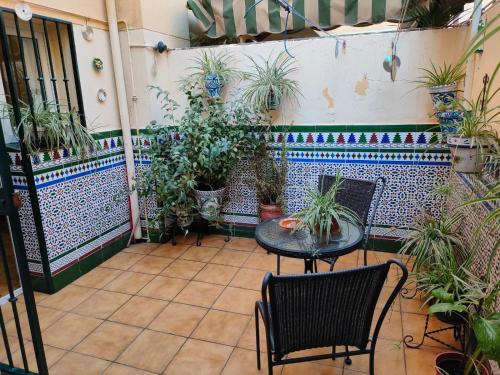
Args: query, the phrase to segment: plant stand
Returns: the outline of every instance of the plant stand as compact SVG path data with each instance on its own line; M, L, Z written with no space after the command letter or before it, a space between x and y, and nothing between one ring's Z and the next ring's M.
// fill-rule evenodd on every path
M197 234L196 242L196 246L201 246L202 244L202 240L204 236L205 235L209 233L210 222L200 216L198 216L193 222L192 227L193 231ZM225 242L229 242L231 236L227 235L226 235L224 239Z
M443 345L453 350L463 353L465 346L465 327L463 323L453 324L444 328L436 330L429 331L428 328L430 315L427 314L425 323L424 332L421 341L418 343L414 343L414 337L411 335L406 335L403 340L406 347L416 349L420 348L423 344L426 337ZM433 336L434 335L440 332L448 331L449 330L453 330L453 337L460 342L460 348L457 348L449 344L448 344Z

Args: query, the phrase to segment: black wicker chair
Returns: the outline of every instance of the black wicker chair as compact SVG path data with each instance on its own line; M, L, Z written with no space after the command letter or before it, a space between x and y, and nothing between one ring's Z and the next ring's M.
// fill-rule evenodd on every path
M400 261L393 259L386 263L334 272L298 275L275 276L269 273L265 276L262 287L262 301L257 301L255 307L257 358L257 368L261 369L259 327L259 313L261 314L265 327L269 375L273 375L273 366L325 359L332 359L344 357L347 364L352 364L350 356L369 354L370 374L374 375L374 357L377 340L383 321L391 305L407 279L408 273L406 268ZM391 264L398 266L402 271L402 275L382 310L371 337L370 334L375 308ZM291 352L322 347L332 347L332 353L295 358L285 357ZM336 346L346 347L344 352L336 352ZM349 347L357 348L350 351Z
M342 182L341 186L336 195L336 201L357 213L366 229L362 247L364 251L364 264L367 265L367 245L373 222L379 203L385 187L386 180L383 176L374 181L355 179L341 178ZM318 185L321 192L325 193L329 190L336 180L336 176L320 175ZM322 259L330 264L330 270L332 270L338 258ZM379 190L370 215L370 209L378 185Z

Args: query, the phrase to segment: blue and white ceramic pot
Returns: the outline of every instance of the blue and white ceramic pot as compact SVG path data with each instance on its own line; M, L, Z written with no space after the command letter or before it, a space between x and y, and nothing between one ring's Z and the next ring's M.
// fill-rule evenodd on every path
M207 220L212 221L216 220L220 215L224 197L225 191L225 187L215 190L199 190L193 189L196 200L197 200L199 213L202 218Z
M217 74L208 74L205 78L205 86L207 90L208 94L209 97L214 98L218 98L220 97L222 93L222 89L224 85L224 79L220 76Z
M447 143L450 149L450 151L453 157L453 167L457 172L466 173L478 173L481 167L480 150L478 146L474 143L472 139L457 135L452 135L447 137Z
M278 109L281 103L279 97L278 98L272 90L268 98L268 109L270 110L274 110Z
M431 96L434 109L436 110L443 109L452 109L456 97L457 87L457 83L447 84L449 85L434 86L429 88L429 92Z
M440 125L441 131L445 136L455 134L457 130L458 125L463 121L463 111L447 111L445 112L437 112L436 115Z

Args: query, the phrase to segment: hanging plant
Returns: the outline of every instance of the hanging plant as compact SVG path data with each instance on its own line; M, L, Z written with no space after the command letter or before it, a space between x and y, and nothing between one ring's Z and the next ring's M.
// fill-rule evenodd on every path
M243 94L243 98L249 102L254 109L260 112L267 112L271 110L275 110L282 104L285 99L298 106L300 93L298 82L289 78L289 74L298 71L293 60L282 51L274 60L268 59L263 59L261 63L256 62L252 57L248 56L253 65L252 71L247 74L249 84Z
M93 66L95 70L95 71L100 72L104 69L103 62L100 58L94 58L93 61Z

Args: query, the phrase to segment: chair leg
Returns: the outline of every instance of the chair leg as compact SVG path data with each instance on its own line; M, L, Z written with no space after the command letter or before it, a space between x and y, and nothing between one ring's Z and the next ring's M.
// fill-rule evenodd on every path
M256 352L257 358L257 367L259 371L261 368L260 348L260 338L259 325L258 306L256 303L255 308L255 317L256 337L256 346L257 354Z
M335 355L336 353L336 346L332 346L332 355ZM334 361L337 359L333 357L332 356L332 360Z
M330 265L330 272L333 271L334 265L335 267L336 262L338 259L338 257L334 257L336 258L331 258Z
M365 247L364 252L364 265L366 266L368 265L367 258L367 250Z
M270 352L270 350L268 347L268 373L269 375L273 375L273 369L272 360L272 356Z
M280 275L280 255L277 255L277 275Z
M345 359L345 364L350 365L352 364L352 361L349 355L349 352L347 344L345 347L345 352L346 350L347 355Z
M375 352L374 348L371 348L369 356L369 371L370 375L374 375L375 374L374 369L374 358Z

